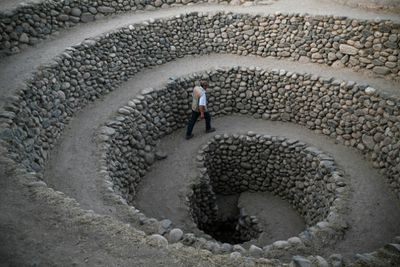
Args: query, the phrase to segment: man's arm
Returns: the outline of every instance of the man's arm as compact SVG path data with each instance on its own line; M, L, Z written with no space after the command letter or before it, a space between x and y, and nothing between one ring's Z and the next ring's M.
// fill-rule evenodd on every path
M201 105L199 107L200 114L200 118L203 119L204 118L205 106Z
M201 114L201 119L203 119L204 118L204 114L206 110L206 103L207 105L206 95L204 91L199 100L199 110Z

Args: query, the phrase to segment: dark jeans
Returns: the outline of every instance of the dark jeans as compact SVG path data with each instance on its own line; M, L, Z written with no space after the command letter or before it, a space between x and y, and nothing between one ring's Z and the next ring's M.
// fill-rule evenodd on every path
M200 115L200 112L197 112L192 110L191 118L190 119L187 128L186 136L190 136L192 133L192 131L196 122ZM207 110L204 114L206 126L206 130L210 130L211 128L211 116Z

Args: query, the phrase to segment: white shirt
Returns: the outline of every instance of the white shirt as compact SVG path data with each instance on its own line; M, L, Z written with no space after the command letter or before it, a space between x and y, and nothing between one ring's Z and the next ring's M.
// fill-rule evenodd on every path
M203 91L200 97L199 101L199 105L202 106L206 106L207 103L206 94L204 90Z
M193 90L193 95L192 110L197 111L199 111L199 106L204 106L206 110L207 99L206 98L206 93L204 89L200 86L195 86Z

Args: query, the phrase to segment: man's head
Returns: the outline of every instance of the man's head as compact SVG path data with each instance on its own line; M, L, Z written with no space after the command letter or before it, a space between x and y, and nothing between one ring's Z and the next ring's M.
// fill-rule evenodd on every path
M205 80L200 80L200 84L202 88L207 89L208 87L208 82Z

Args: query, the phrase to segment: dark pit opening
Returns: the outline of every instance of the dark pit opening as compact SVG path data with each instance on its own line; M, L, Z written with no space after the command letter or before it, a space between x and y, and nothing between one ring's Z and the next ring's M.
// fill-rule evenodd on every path
M234 195L216 195L217 211L215 220L210 220L204 223L202 230L219 241L225 243L237 244L246 242L257 238L262 231L255 216L246 215L243 209L238 208L239 193Z
M250 216L245 217L237 216L238 217L228 219L223 221L217 220L211 223L207 224L203 230L206 233L210 235L218 241L225 243L237 244L242 243L258 238L261 231L258 227L257 222L253 223Z

